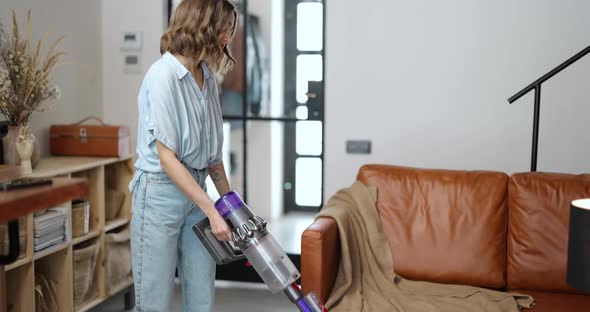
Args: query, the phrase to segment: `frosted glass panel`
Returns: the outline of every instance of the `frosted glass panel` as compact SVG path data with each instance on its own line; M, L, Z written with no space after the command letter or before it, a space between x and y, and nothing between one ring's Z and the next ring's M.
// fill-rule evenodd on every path
M297 154L302 155L319 156L322 151L322 122L318 121L297 121L296 124L296 150Z
M322 37L323 33L323 3L300 3L297 7L297 49L301 51L321 51L323 47Z
M307 119L308 117L308 108L305 106L298 106L296 110L296 118L299 119Z
M321 206L321 200L322 170L322 160L318 158L298 158L296 161L296 179L295 200L297 205L302 206Z

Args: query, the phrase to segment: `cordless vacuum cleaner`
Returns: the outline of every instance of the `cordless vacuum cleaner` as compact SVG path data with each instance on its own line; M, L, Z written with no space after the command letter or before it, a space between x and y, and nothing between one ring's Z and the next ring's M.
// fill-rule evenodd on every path
M207 218L193 226L193 230L219 266L233 261L246 258L269 288L274 295L281 291L286 294L292 303L296 304L301 312L328 312L312 291L305 297L296 282L300 278L300 273L274 238L267 229L267 222L260 217L255 215L235 191L231 191L216 201L215 206L217 210L229 225L232 238L231 242L218 240L212 232L210 224Z

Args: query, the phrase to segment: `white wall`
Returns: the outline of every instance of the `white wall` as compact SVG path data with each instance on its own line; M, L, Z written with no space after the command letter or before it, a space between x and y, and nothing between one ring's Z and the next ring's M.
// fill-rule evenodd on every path
M144 76L151 64L160 57L160 38L167 26L167 1L162 0L154 1L130 0L123 1L115 0L101 0L102 5L101 9L103 17L102 28L102 69L103 75L102 86L104 117L105 121L115 124L124 124L129 126L131 131L131 141L132 151L135 152L137 133L137 96ZM143 49L139 52L120 51L121 33L128 31L139 31L143 33ZM126 73L123 66L125 54L139 54L140 67L138 73Z
M49 153L49 126L53 124L70 123L76 122L87 116L95 116L102 117L101 41L100 30L101 18L100 1L55 0L51 1L17 0L1 0L0 5L0 20L8 32L12 31L11 9L16 10L18 18L21 23L21 31L25 29L26 11L31 8L31 28L33 40L38 40L45 32L50 43L64 34L65 38L59 48L68 54L62 59L62 65L58 66L54 74L55 82L61 90L62 97L57 101L46 102L46 111L34 113L30 121L35 135L40 143L42 155L46 157Z
M335 191L352 183L360 166L366 163L381 163L423 167L467 169L488 169L509 172L528 171L530 167L533 99L532 93L511 106L507 102L507 98L590 44L590 2L577 0L475 1L468 0L432 1L367 0L363 1L340 0L327 2L326 59L326 129L325 198L329 198ZM541 112L538 171L590 172L590 124L583 118L590 114L588 83L590 76L590 55L544 85ZM369 155L350 155L345 153L345 141L349 139L367 139L373 142L373 152Z

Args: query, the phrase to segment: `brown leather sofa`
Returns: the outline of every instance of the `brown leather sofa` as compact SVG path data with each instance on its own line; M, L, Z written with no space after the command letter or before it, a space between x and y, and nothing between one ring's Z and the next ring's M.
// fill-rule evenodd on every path
M584 295L568 286L565 279L566 274L569 210L571 199L590 197L590 174L578 175L531 172L508 175L500 172L421 169L381 165L365 165L358 171L357 180L378 188L377 208L392 250L396 273L408 279L468 285L525 293L533 296L537 302L533 312L558 311L590 311L590 295ZM340 254L339 234L335 221L330 218L319 218L303 233L301 264L303 292L314 291L324 303L333 287L339 264Z

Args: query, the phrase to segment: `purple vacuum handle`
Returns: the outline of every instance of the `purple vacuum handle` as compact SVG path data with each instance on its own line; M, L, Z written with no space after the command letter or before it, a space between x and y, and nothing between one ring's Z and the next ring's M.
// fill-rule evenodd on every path
M224 219L227 219L231 214L245 205L245 203L236 191L230 191L224 195L215 202L215 207L216 209Z
M301 299L297 301L296 305L297 305L300 311L301 312L313 312L309 306L308 305L304 297L301 298Z
M301 312L328 312L328 311L315 295L312 291L311 293L304 297L299 298L296 303Z

